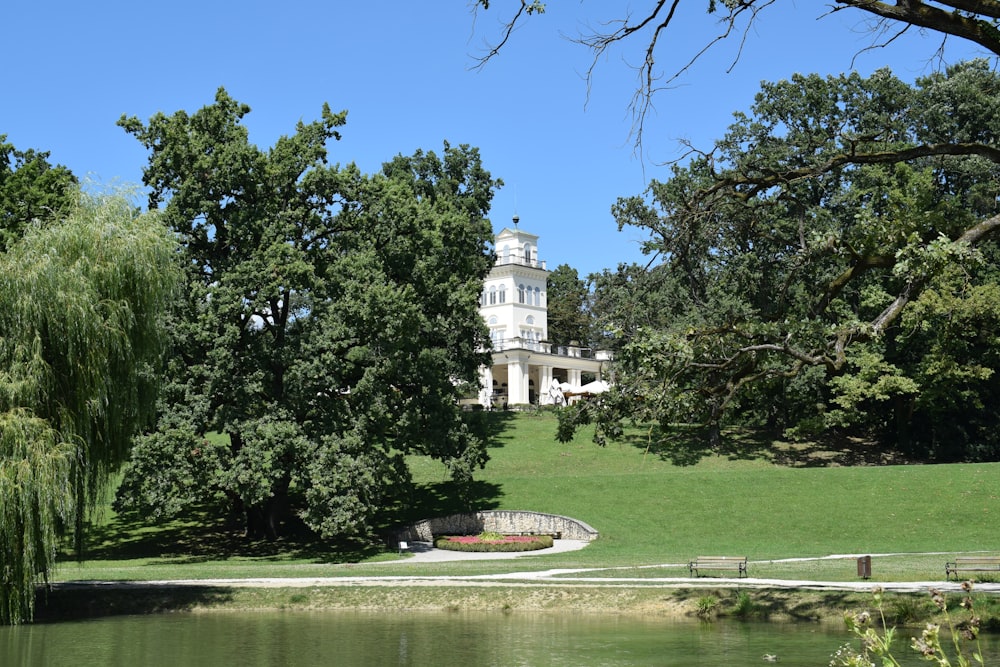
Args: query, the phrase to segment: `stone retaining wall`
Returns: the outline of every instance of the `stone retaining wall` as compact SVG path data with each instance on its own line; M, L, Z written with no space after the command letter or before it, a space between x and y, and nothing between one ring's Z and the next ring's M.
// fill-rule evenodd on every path
M592 541L598 537L598 532L584 522L564 516L528 511L504 510L490 510L468 513L464 513L424 520L396 531L393 537L395 543L402 541L418 541L431 542L436 535L474 535L487 530L504 534L549 534L561 539L571 539Z

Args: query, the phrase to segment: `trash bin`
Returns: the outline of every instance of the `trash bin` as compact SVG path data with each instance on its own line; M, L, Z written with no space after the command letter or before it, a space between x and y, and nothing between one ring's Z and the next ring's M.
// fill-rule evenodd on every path
M866 580L871 577L871 556L865 556L857 558L857 572L858 576Z

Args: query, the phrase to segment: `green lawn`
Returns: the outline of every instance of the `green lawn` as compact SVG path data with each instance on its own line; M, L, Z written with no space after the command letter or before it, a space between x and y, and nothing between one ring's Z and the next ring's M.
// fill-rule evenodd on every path
M856 579L854 559L777 563L770 560L838 554L905 554L873 560L874 579L943 579L944 563L955 551L1000 551L1000 464L881 466L849 467L825 464L871 456L851 449L862 445L772 449L745 437L736 441L730 456L707 455L675 466L686 449L649 450L643 433L637 432L632 440L600 449L583 433L567 445L554 441L555 419L550 413L497 415L490 464L478 475L475 498L463 505L440 499L448 488L446 471L437 461L412 459L415 478L429 492L417 498L414 513L489 508L533 510L571 516L598 529L601 538L579 552L506 561L425 565L370 563L393 558L395 554L325 550L321 546L281 544L246 550L216 527L207 537L196 521L144 529L114 518L98 529L94 556L82 564L66 563L56 572L56 579L131 579L284 576L334 576L348 574L432 574L468 574L507 571L512 569L664 567L617 571L624 576L676 576L688 573L683 564L696 555L748 555L751 576ZM697 443L696 432L680 435ZM201 535L185 546L191 534Z

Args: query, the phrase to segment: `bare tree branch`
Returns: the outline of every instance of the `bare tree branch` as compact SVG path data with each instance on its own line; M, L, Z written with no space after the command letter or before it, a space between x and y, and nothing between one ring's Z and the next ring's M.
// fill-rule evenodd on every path
M691 57L683 61L684 55L670 53L671 57L682 59L670 75L659 73L656 68L661 49L669 49L667 31L675 21L682 0L647 0L650 6L634 20L632 14L605 23L604 27L570 39L592 51L592 59L585 76L589 96L597 64L612 48L640 40L641 62L632 65L638 76L636 88L628 105L633 121L630 133L636 152L641 150L646 121L653 108L653 99L656 94L669 88L715 45L739 33L740 44L729 71L739 60L751 29L763 11L778 0L742 0L724 3L709 2L710 11L720 8L718 21L723 28ZM900 0L892 4L875 0L832 0L828 14L851 9L864 12L877 18L870 31L885 37L864 50L888 47L912 27L939 33L943 36L942 44L929 59L942 59L945 39L950 36L974 42L1000 57L1000 0ZM504 23L499 40L484 56L478 58L474 68L479 69L499 53L509 40L514 29L529 14L542 12L538 1L520 0L513 18ZM489 8L489 0L477 0L473 6Z

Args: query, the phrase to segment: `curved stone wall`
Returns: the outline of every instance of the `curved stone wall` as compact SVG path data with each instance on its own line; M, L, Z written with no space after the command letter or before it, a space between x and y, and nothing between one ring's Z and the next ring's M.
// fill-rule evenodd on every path
M394 537L396 541L431 542L436 535L472 535L487 531L491 531L506 534L550 534L562 539L571 539L592 541L598 537L598 532L587 524L569 517L530 511L504 510L489 510L469 513L464 513L424 520L396 531Z

